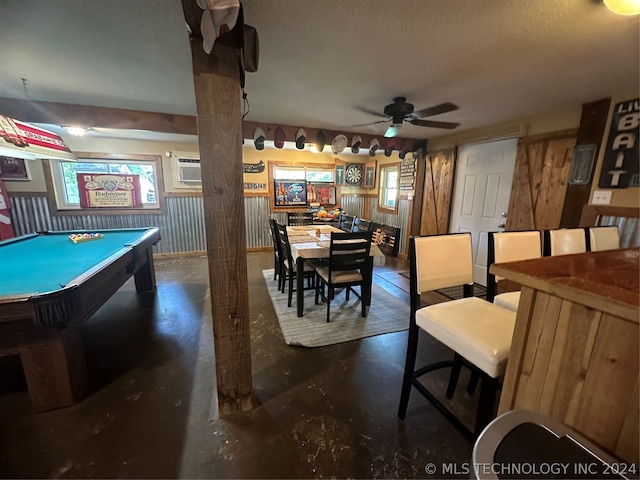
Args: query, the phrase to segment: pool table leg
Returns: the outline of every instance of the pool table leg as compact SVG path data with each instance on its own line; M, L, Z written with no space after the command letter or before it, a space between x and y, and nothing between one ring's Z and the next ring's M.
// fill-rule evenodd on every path
M36 411L44 411L71 405L76 403L85 395L88 384L84 352L79 330L75 328L68 328L60 332L44 328L31 327L31 331L25 334L19 348L20 355L32 403Z
M134 274L136 289L139 292L144 292L154 290L156 286L156 278L153 257L151 248L146 248L143 254L143 259L142 257L143 265Z

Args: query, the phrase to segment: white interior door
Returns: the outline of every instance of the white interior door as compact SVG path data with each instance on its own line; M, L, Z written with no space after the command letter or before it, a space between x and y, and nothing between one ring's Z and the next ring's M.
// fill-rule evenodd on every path
M506 220L517 152L517 138L462 146L458 152L451 221L451 232L471 232L472 238L474 266L474 282L486 286L488 231L503 231Z

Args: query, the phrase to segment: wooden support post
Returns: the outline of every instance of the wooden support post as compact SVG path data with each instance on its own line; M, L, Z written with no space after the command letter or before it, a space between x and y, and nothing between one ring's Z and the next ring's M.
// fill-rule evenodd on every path
M213 326L218 400L220 416L252 409L254 403L252 390L248 287L243 187L241 95L239 80L238 50L216 43L210 55L204 53L201 41L191 39L191 44L197 115L197 122L201 167Z
M605 99L583 104L581 120L577 135L576 146L588 144L594 144L597 146L596 153L596 159L606 127L606 123L610 106L611 98ZM580 218L584 205L589 204L589 197L592 185L594 181L593 177L596 165L595 160L590 171L591 181L587 185L567 185L566 191L560 224L560 228L570 228L577 227L580 223Z

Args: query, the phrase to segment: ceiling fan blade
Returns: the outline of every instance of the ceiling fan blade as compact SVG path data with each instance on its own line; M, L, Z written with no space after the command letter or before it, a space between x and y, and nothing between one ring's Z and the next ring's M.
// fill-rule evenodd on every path
M445 103L438 105L418 111L412 113L411 116L418 118L422 118L436 115L453 111L458 109L458 107L451 103Z
M448 129L453 129L459 126L459 123L433 121L427 120L414 119L409 121L411 124L426 127Z
M387 118L384 114L362 107L355 107L355 109L368 114L380 117Z
M345 128L354 128L368 126L383 123L390 121L387 119L384 120L376 121L375 122L371 122L364 124L357 125L353 125L342 127Z

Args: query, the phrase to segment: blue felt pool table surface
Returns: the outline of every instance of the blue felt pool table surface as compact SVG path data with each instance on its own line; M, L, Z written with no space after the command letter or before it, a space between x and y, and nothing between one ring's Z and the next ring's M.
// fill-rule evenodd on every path
M147 233L149 229L96 230L95 233L103 233L104 238L73 244L68 235L75 232L50 232L22 237L16 239L0 242L0 296L17 296L46 293L65 287L76 278L85 273L121 250L133 244Z

